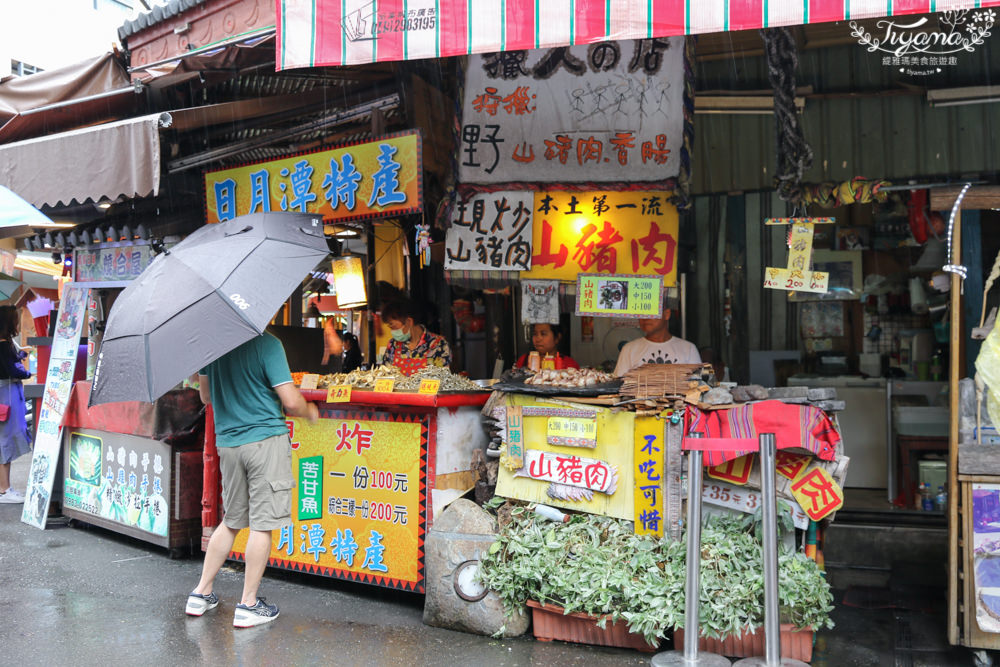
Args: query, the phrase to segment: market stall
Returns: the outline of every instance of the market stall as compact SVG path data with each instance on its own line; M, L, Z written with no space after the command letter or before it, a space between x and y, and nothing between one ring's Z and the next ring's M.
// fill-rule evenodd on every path
M204 409L195 389L180 389L168 392L153 403L134 402L88 407L90 382L75 382L63 421L62 438L63 484L63 514L70 518L101 527L170 549L172 553L190 550L197 545L201 530L200 519L202 464L202 450L204 443Z
M297 486L292 492L292 525L274 533L269 565L277 567L424 593L424 536L443 507L475 486L474 453L485 449L486 437L480 422L480 409L490 395L469 381L465 392L439 392L440 377L429 383L410 391L393 391L393 382L363 385L360 390L349 384L332 384L320 389L302 389L306 399L320 403L320 422L311 425L301 419L288 419L293 451L292 464ZM232 556L242 560L248 532L244 531L237 537ZM206 450L206 460L215 470L206 469L206 476L218 475L214 453ZM218 512L218 495L207 490L205 502ZM217 513L204 524L209 533L215 526Z

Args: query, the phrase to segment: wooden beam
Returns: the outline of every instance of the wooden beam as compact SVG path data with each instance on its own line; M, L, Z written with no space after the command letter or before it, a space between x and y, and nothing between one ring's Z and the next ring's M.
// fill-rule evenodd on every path
M994 185L973 185L961 202L961 209L991 209L1000 208L1000 186ZM953 187L935 188L930 188L930 209L937 211L950 211L963 186L958 185Z
M949 559L948 574L948 638L951 645L960 643L958 610L961 593L959 586L959 575L962 570L958 544L962 526L959 522L959 507L961 499L957 482L960 408L959 403L959 385L964 359L960 359L963 313L961 294L962 289L961 276L952 272L950 290L949 400L950 408L948 465L948 492L951 500L948 504ZM953 264L961 264L961 213L957 212L952 235L953 256L948 260ZM970 611L967 607L963 610L967 618ZM963 507L963 512L971 511L969 507ZM970 544L967 540L964 548L969 549Z

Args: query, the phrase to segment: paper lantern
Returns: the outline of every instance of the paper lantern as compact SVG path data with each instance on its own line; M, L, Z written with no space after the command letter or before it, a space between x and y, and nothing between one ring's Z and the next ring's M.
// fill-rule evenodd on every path
M363 307L367 305L363 264L360 258L355 256L347 256L334 259L332 263L333 275L333 282L336 293L339 308L343 309Z

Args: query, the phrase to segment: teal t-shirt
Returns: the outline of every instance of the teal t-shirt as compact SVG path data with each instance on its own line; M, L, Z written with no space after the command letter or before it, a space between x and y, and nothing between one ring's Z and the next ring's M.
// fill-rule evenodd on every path
M265 333L241 345L201 370L201 374L208 376L215 421L216 443L217 447L234 447L288 432L280 400L273 387L293 381L281 342L271 334Z

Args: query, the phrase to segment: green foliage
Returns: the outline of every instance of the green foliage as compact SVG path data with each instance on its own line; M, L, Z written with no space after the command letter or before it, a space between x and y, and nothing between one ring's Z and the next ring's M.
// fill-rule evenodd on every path
M631 632L642 634L653 645L670 630L684 626L685 543L633 535L631 523L594 515L574 515L568 524L558 524L546 521L523 506L512 510L513 521L505 527L481 563L480 579L501 597L509 613L513 613L529 599L560 605L569 613L579 611L626 621ZM763 581L760 543L741 517L712 517L702 530L700 626L705 637L724 637L763 625ZM828 613L833 609L829 586L815 563L802 554L785 551L779 554L779 602L783 621L801 627L833 627Z

